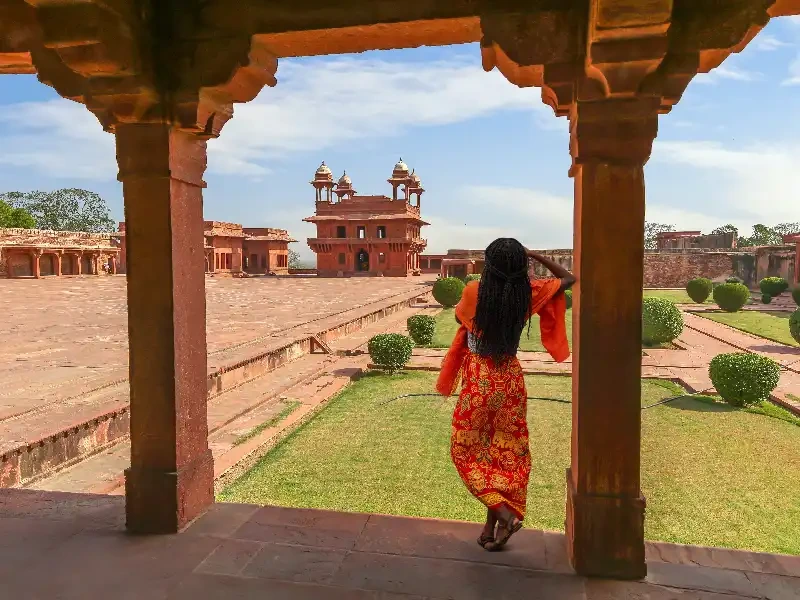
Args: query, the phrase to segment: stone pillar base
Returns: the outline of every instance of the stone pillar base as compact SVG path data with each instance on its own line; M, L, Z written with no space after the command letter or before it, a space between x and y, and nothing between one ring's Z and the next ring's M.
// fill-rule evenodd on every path
M214 502L214 477L213 458L210 449L194 461L176 471L129 468L125 471L126 505L126 526L129 532L140 534L164 534L177 533L199 516Z
M571 470L567 468L567 483L566 532L570 561L576 572L584 576L634 580L643 578L648 574L645 561L644 528L645 498L578 494L575 489Z

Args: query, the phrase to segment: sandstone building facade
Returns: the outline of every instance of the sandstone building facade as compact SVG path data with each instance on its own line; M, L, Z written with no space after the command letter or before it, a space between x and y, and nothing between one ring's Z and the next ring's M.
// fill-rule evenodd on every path
M420 255L428 244L420 235L421 228L429 224L421 219L421 196L424 191L419 176L400 159L393 169L392 176L388 179L393 191L392 197L380 195L358 195L346 171L335 184L330 168L323 162L317 170L311 184L316 190L316 214L303 220L317 225L317 237L308 239L309 246L317 254L317 271L319 276L328 277L364 275L369 276L404 276L421 274Z
M48 276L63 276L94 275L118 272L123 245L119 236L115 233L94 233L8 228L0 230L0 277L15 278L38 278Z

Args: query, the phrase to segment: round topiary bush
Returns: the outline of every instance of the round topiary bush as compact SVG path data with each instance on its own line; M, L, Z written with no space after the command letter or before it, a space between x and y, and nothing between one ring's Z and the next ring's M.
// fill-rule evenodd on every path
M432 341L434 336L436 324L435 318L429 315L413 315L407 319L407 328L412 339L417 345L429 345Z
M444 307L451 308L457 305L461 298L465 285L461 279L453 277L438 279L433 286L433 295L436 301Z
M390 372L394 372L403 368L410 359L414 345L411 338L400 334L392 333L386 334L379 334L370 339L368 345L368 349L372 362L376 365L385 369Z
M763 304L770 304L773 298L771 295L767 294L762 294L762 295L761 299Z
M762 294L767 294L773 297L779 296L789 288L788 282L784 279L780 277L768 277L760 280L759 286Z
M790 317L789 322L790 332L795 341L800 342L800 309L797 309Z
M643 319L642 338L644 343L648 345L656 345L671 342L681 334L684 324L681 312L673 302L660 298L647 297L643 299Z
M792 296L795 302L799 307L800 305L800 286L796 286L792 291Z
M689 281L686 286L687 293L693 302L700 304L705 302L711 294L713 289L713 285L711 280L706 278L696 278Z
M571 309L573 304L573 294L572 290L569 289L564 292L566 300L566 305L567 309Z
M480 281L482 275L478 274L470 274L466 276L465 280L466 284L472 281Z
M747 302L750 297L750 291L745 285L738 283L725 283L714 288L713 293L714 300L721 309L727 312L738 312Z
M778 384L780 375L780 365L771 359L760 355L749 353L721 354L713 358L709 366L709 375L714 386L722 399L733 406L742 407L757 405L768 399L770 394Z
M726 277L725 283L737 283L744 284L744 281L740 278L736 276L731 276L727 278Z

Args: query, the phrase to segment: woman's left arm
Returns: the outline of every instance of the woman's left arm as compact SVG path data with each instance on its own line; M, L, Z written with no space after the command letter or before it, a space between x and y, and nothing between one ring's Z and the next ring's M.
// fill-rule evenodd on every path
M561 279L560 293L572 287L577 280L573 274L558 263L547 257L532 251L528 251L528 256L542 264L558 278Z

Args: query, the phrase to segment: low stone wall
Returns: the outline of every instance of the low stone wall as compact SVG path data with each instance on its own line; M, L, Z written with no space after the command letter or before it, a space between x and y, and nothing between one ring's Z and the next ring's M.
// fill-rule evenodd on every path
M302 268L288 268L288 275L317 275L318 273L317 269L315 268L306 269Z
M780 276L791 282L796 279L797 269L797 252L795 247L787 245L743 249L727 251L708 249L683 249L646 252L644 256L644 288L683 288L690 279L698 277L706 277L713 280L734 276L744 281L750 288L755 288L760 280L769 276ZM574 266L572 249L558 249L537 251L572 271ZM533 262L531 275L538 278L550 276L549 272L542 264Z

